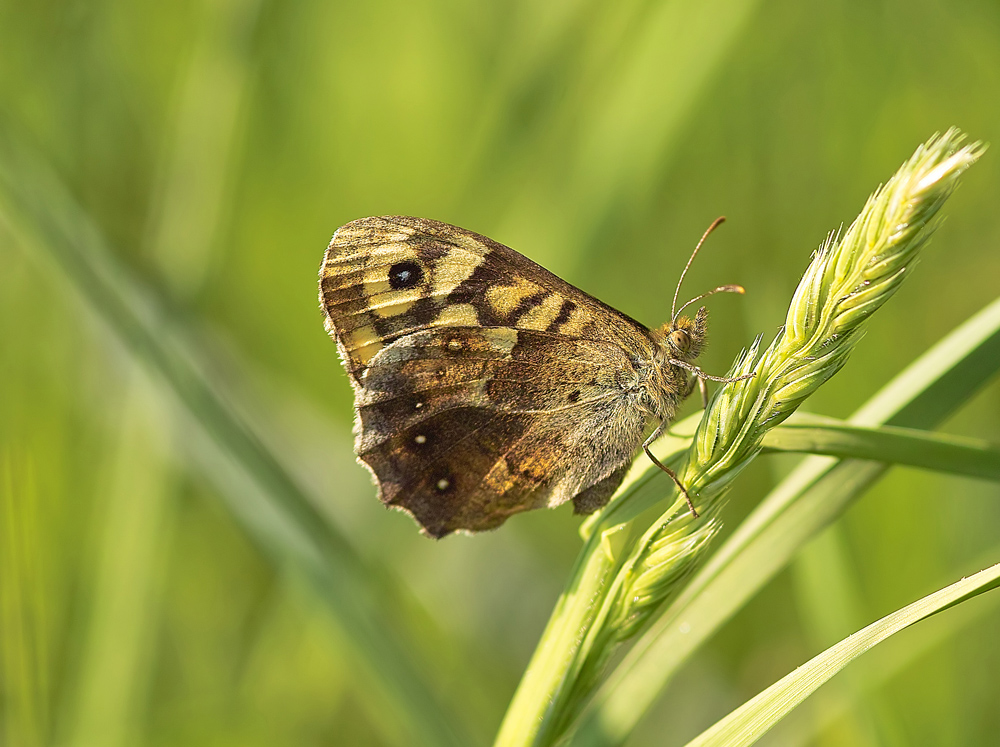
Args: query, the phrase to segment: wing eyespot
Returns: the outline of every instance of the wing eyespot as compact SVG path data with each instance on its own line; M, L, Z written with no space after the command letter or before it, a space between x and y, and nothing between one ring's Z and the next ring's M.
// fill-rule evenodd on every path
M407 261L399 262L391 266L389 270L388 276L390 287L395 290L412 288L420 284L424 278L424 272L421 266L416 262L408 259Z

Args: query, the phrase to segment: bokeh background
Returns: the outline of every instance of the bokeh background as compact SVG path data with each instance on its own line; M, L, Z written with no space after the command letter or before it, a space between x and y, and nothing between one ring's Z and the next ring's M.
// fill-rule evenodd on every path
M452 222L507 243L610 304L653 326L666 319L675 280L695 240L717 214L729 217L688 277L687 292L740 282L749 294L713 300L707 370L720 374L757 333L773 335L808 256L828 231L853 219L868 195L930 134L956 124L975 138L1000 143L1000 6L988 0L832 0L822 3L740 0L297 2L227 0L139 3L122 0L6 0L0 4L0 127L11 149L49 168L107 241L123 282L185 329L211 380L313 499L318 510L407 601L388 622L414 652L432 689L459 716L469 744L488 744L581 545L570 508L517 516L497 532L436 542L420 537L408 516L383 510L351 452L352 393L316 306L316 274L326 243L339 224L372 214L411 214ZM0 681L4 747L47 745L391 745L412 743L347 634L311 586L239 518L206 459L197 423L88 301L87 278L65 273L46 250L11 227L20 220L8 210L0 222ZM814 543L692 661L633 737L633 745L679 745L795 666L875 618L1000 559L1000 490L996 485L897 468ZM988 595L899 636L829 684L767 738L767 744L864 745L994 744L1000 728L998 602ZM948 217L909 282L875 319L846 369L805 405L808 411L844 417L941 336L996 297L1000 283L1000 158L993 147L944 209ZM1000 441L1000 388L994 383L947 422L942 430ZM765 457L743 476L727 511L731 528L795 462Z

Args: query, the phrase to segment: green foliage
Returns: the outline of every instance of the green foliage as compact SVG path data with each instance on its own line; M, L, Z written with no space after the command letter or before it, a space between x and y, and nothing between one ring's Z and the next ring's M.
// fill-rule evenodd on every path
M793 295L784 326L772 344L758 357L759 338L741 355L729 374L736 379L719 390L698 423L679 476L700 505L701 517L694 517L681 497L648 524L620 519L620 510L635 499L628 482L597 519L570 580L508 712L497 743L507 745L545 745L554 743L566 730L595 685L616 644L628 639L671 598L680 594L682 581L706 554L717 528L721 502L734 480L759 453L765 435L789 417L805 399L842 368L860 338L866 319L896 292L928 236L930 221L953 191L962 172L979 158L980 146L960 147L961 135L953 130L924 144L867 203L858 218L841 237L831 235L817 251ZM609 553L604 545L607 535L639 535L638 539ZM701 590L711 609L727 610L726 602Z
M400 213L449 220L507 243L650 326L665 318L674 281L694 239L721 212L730 218L686 280L692 290L738 281L749 295L714 299L706 370L719 374L758 331L776 329L811 249L930 133L955 123L986 142L999 140L1000 103L990 96L1000 64L1000 11L989 3L744 2L422 3L15 3L0 8L0 129L3 133L0 278L0 734L3 745L486 744L492 739L579 550L578 521L565 509L518 516L497 533L429 542L404 515L383 511L350 449L351 392L315 306L315 272L332 230L362 215ZM1000 389L985 383L1000 354L989 335L961 351L935 349L892 400L870 395L997 295L1000 170L992 153L970 172L943 225L904 287L871 322L848 365L807 401L808 410L839 418L872 402L839 425L794 416L764 437L764 453L733 483L710 560L636 641L574 726L579 743L683 744L812 656L887 613L996 561L1000 493L993 482L857 461L864 454L989 478L989 443L1000 443ZM998 612L986 596L883 644L894 665L860 661L822 689L766 739L795 744L991 744L1000 726L995 708ZM650 478L622 508L651 522L663 511L664 485ZM695 425L688 421L658 446L663 457L688 447ZM625 536L598 533L611 557L625 546ZM846 458L808 457L789 475L797 448Z

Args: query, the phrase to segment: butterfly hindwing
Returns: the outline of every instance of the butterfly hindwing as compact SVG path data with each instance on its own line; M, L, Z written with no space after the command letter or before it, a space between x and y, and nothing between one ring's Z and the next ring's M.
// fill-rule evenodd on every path
M439 328L406 335L380 351L370 362L357 398L359 425L356 447L359 457L377 476L383 501L411 512L430 535L441 536L457 529L480 530L500 525L511 513L563 503L596 486L577 503L578 510L594 510L617 486L624 472L612 483L607 479L619 464L627 462L638 447L646 418L624 403L620 378L627 376L631 365L619 347L602 341L576 340L539 332L501 328Z

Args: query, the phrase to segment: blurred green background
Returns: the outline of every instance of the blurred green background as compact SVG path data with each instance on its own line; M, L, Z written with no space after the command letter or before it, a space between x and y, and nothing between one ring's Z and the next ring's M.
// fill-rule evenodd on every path
M0 128L13 149L48 164L103 234L132 286L180 320L207 363L211 379L317 502L319 510L406 601L390 621L440 701L456 712L469 744L488 744L581 545L569 507L515 517L497 532L436 542L420 537L408 516L384 510L351 451L352 393L316 304L316 273L331 232L350 219L377 214L411 214L456 223L508 244L610 304L652 326L666 319L676 276L700 232L720 213L730 219L689 274L687 293L738 281L749 295L714 299L706 370L720 374L755 334L773 335L809 255L828 231L854 218L868 194L932 133L956 124L977 139L1000 143L1000 5L989 0L675 1L335 2L8 0L0 4ZM85 300L88 278L58 272L49 254L11 228L19 216L0 218L0 736L3 745L390 745L414 743L347 635L308 583L233 517L192 419ZM679 745L804 660L879 616L999 559L1000 488L981 482L897 468L804 553L692 661L632 739L632 745ZM899 636L824 688L764 741L768 744L863 745L993 745L1000 730L998 603L988 595ZM942 335L996 297L1000 284L1000 161L994 145L944 210L948 217L912 278L874 321L850 364L804 408L842 418ZM994 383L947 423L944 431L1000 441L1000 388ZM796 460L759 459L733 492L726 524L732 527Z

